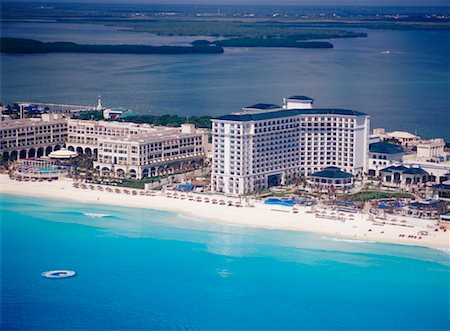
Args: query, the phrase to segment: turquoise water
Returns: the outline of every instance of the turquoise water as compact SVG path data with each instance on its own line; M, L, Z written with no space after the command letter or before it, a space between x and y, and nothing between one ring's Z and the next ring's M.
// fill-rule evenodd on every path
M104 105L111 107L124 107L140 113L155 114L169 113L183 115L219 115L228 113L259 102L279 104L284 96L301 94L316 98L316 107L337 107L354 109L371 114L371 127L384 127L390 130L406 130L427 137L443 137L450 141L450 100L449 57L450 31L424 31L360 30L369 33L367 38L332 40L335 49L227 49L223 55L177 55L63 54L1 55L1 101L27 101L95 105L98 93L102 94ZM96 25L41 23L2 23L2 36L26 37L51 41L67 41L99 43L187 44L189 37L158 37Z
M450 329L449 312L450 262L448 252L424 248L362 242L342 241L311 234L248 228L210 223L166 212L77 203L16 196L1 195L1 328L7 330L30 330L75 329L88 330L111 329L168 329L247 329L376 330L446 330ZM69 269L77 271L77 277L52 281L42 277L41 272L53 269Z

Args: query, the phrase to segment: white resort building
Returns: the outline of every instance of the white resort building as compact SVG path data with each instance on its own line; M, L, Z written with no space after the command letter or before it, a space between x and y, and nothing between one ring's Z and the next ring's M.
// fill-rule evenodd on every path
M48 156L66 146L68 150L81 155L85 154L94 157L94 166L105 175L116 177L125 177L138 178L170 174L195 169L203 165L208 147L209 129L196 129L193 124L183 124L181 128L154 126L147 124L138 124L127 122L116 122L68 119L59 114L43 114L41 118L35 118L1 121L0 126L1 147L0 151L4 161Z
M334 166L355 176L366 171L368 164L368 138L370 122L368 115L356 111L341 109L312 109L313 99L302 96L285 98L283 107L270 104L258 104L244 108L239 112L212 119L212 132L213 138L211 187L212 191L233 195L243 195L273 186L289 184L301 176L306 176L330 166Z
M205 160L206 150L206 146L208 142L208 130L198 129L192 124L183 124L181 128L164 128L160 127L152 131L146 130L140 133L124 136L115 136L113 135L97 137L98 151L98 159L94 163L94 167L101 172L102 175L122 178L127 177L138 179L148 177L171 174L189 171L203 166Z
M65 143L67 139L67 119L60 114L43 114L41 118L30 118L14 120L7 120L0 122L0 150L3 160L13 160L46 156L55 150L59 150Z

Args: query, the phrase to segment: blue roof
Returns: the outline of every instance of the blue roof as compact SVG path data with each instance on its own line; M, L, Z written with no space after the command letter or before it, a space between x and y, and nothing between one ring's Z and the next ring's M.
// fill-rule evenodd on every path
M312 177L331 178L352 178L353 176L352 174L345 172L341 170L337 167L327 167L320 171L312 173L310 176Z
M387 142L376 142L378 143L373 143L369 145L369 151L373 153L392 154L396 154L403 153L404 151L402 147L398 145L389 143Z
M243 108L246 109L257 109L264 110L277 109L282 108L278 105L272 104L261 103L260 103L249 106Z
M421 168L415 167L408 168L402 165L399 166L391 166L380 170L381 172L385 172L400 171L403 173L407 174L416 175L425 175L429 173L427 172Z
M446 184L442 183L440 184L436 184L432 186L432 188L441 189L450 190L450 184Z
M412 167L414 168L410 168L403 173L408 174L416 175L417 174L422 175L426 175L429 173L427 172L421 168L420 168Z
M398 166L390 166L386 168L380 170L380 171L385 172L400 171L404 172L404 171L408 170L408 168L402 165Z
M270 119L295 116L300 115L338 115L355 116L368 115L361 112L351 110L341 109L293 109L289 110L285 109L281 109L283 110L260 113L251 114L247 113L235 114L230 114L214 118L212 119L214 120L239 121L237 122L254 121Z
M309 101L314 101L314 99L306 96L295 95L287 98L288 99L298 100Z

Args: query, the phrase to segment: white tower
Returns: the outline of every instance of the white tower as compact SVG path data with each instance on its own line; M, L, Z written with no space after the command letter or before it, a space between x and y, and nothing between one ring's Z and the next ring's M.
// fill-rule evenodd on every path
M100 111L104 109L101 103L101 95L99 94L98 98L98 102L96 108L96 110Z

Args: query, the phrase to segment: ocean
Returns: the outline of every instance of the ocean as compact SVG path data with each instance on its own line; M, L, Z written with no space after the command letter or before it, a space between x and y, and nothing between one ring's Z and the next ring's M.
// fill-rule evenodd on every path
M389 130L404 130L426 137L442 137L450 141L450 99L449 56L450 30L377 30L357 29L368 33L368 38L332 39L335 49L302 49L238 48L226 49L224 54L208 55L158 55L80 54L1 55L1 98L2 102L21 101L95 105L99 92L107 107L123 107L141 114L220 115L240 110L242 107L261 102L280 104L283 97L300 94L315 98L315 107L348 108L368 113L371 117L371 128L384 127ZM2 36L34 38L45 41L72 41L80 43L109 43L188 45L195 37L158 36L110 27L88 24L13 22L1 22Z
M0 195L1 254L1 330L8 330L134 330L199 330L222 329L245 330L449 330L450 263L449 252L426 248L333 239L314 234L251 228L219 224L161 211L86 204L9 195ZM69 269L78 272L74 278L53 280L42 277L41 272L55 269Z

